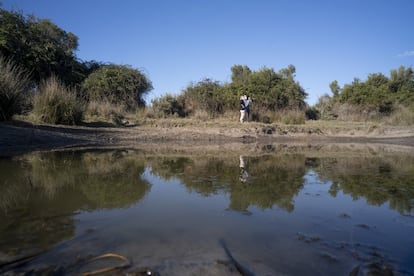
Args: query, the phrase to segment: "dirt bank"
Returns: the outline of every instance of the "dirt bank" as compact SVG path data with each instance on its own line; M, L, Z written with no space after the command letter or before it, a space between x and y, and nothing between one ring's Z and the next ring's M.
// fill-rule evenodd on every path
M414 147L414 129L410 127L378 127L358 125L342 127L337 125L324 128L319 125L289 126L268 125L252 123L240 124L220 124L181 126L156 124L126 127L90 126L61 126L42 124L35 124L19 121L0 124L0 156L9 156L32 151L89 147L116 147L155 146L159 145L197 147L209 145L257 143L262 144L303 142L312 144L317 143L375 143L401 145L410 147Z

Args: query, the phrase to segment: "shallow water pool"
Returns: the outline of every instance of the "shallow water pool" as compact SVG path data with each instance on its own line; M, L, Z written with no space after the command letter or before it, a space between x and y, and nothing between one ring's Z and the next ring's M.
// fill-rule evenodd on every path
M371 147L367 145L333 145L327 147L268 145L244 153L222 150L218 152L151 152L135 149L45 152L0 159L0 273L17 274L26 272L75 275L84 272L121 266L110 273L144 273L148 271L161 275L276 275L362 275L370 273L394 273L398 275L414 275L414 155L409 151L397 151L387 147ZM127 264L118 258L105 258L92 262L92 258L107 253L119 254L129 260Z

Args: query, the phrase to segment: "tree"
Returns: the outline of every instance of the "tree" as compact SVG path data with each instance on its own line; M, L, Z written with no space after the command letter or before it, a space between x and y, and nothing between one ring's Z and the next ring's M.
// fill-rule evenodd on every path
M286 109L304 109L306 106L305 99L307 95L306 93L299 83L294 80L295 68L292 64L287 68L283 68L277 73L271 68L264 67L258 71L251 73L247 87L247 91L256 98L255 105L265 110L274 111Z
M223 88L220 83L211 79L207 78L194 85L194 84L189 85L183 92L184 101L186 111L190 113L198 109L205 111L212 117L216 116L218 114L223 113L225 104L226 102L224 98L223 92Z
M128 110L133 110L139 107L145 106L145 101L142 97L153 88L150 80L142 73L138 70L126 65L104 65L89 75L85 80L83 84L83 88L86 92L91 100L104 101L108 101L114 104L123 105Z
M333 90L334 95L333 100L337 103L344 105L347 103L348 107L357 108L357 110L362 110L364 114L375 114L390 115L398 106L409 107L414 106L414 72L411 67L407 68L402 66L397 70L390 70L390 79L381 73L374 73L369 75L365 82L355 77L351 84L345 84L343 88L336 94L334 92L336 89L336 81L331 83L331 90Z
M399 91L403 86L408 84L409 85L413 83L414 81L414 72L412 68L410 67L406 69L404 66L400 66L398 70L391 70L390 74L391 76L389 88L390 88L391 92L395 93Z
M246 84L251 73L251 71L248 66L239 65L235 65L231 67L232 76L231 79L234 84Z
M226 111L231 111L240 109L238 98L243 94L251 95L254 99L254 110L259 111L277 111L287 109L298 109L304 111L306 106L305 99L307 95L303 88L294 79L295 67L292 65L277 72L273 69L264 67L257 71L251 71L247 66L237 65L231 66L232 76L232 82L227 84L222 85L218 82L207 78L193 85L188 86L182 93L184 100L184 104L185 114L192 114L196 109L205 111L213 117Z
M84 74L84 65L76 59L75 52L78 46L78 39L73 33L64 31L48 19L37 19L35 16L31 15L26 18L21 13L17 12L0 9L0 53L5 57L12 60L23 69L31 73L32 80L39 83L53 75L57 77L67 85L75 85L81 83L86 76Z
M332 93L334 97L338 96L340 92L341 89L337 81L335 80L331 82L329 86Z
M369 75L366 81L366 84L373 87L378 88L384 85L387 86L389 85L389 80L386 76L381 73L375 73Z
M327 94L325 94L320 97L319 97L318 101L315 106L316 109L319 113L319 118L326 120L330 120L335 119L338 117L334 112L334 102L333 97L331 97Z

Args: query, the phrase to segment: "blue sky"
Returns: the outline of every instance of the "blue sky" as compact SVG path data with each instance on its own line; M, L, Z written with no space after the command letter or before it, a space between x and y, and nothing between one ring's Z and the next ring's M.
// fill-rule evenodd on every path
M33 14L39 18L47 18L66 31L74 33L79 39L77 58L129 65L144 72L153 83L154 88L147 97L148 102L167 93L178 94L190 84L208 78L225 83L231 81L231 67L236 64L246 65L254 71L263 67L274 68L276 72L292 63L296 68L296 79L309 95L306 101L311 105L315 104L320 96L330 92L329 83L336 79L340 86L351 82L356 77L364 81L370 73L382 73L388 76L391 69L396 69L402 65L408 67L414 65L414 1L409 0L221 0L11 0L0 0L4 9L21 11L25 14Z

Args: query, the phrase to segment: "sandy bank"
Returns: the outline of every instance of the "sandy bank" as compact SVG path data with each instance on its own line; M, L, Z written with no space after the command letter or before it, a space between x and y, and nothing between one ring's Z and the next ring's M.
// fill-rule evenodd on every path
M414 147L414 129L410 127L366 127L359 125L352 127L333 127L325 128L318 126L283 126L248 123L241 125L225 125L221 124L205 126L176 126L148 125L128 127L61 126L42 124L33 124L26 122L16 121L9 123L0 123L0 156L9 156L32 151L89 147L152 147L162 146L179 147L197 147L228 144L241 145L248 143L266 144L275 143L307 143L311 144L320 143L366 143L389 144Z

